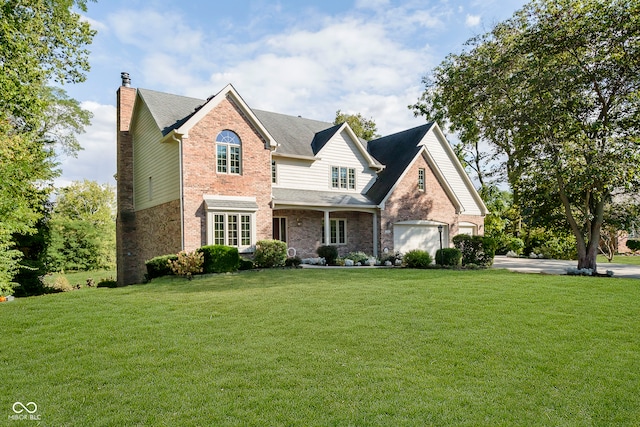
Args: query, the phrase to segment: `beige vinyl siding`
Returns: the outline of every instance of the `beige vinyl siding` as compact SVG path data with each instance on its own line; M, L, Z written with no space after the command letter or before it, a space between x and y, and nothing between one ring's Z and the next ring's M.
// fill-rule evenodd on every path
M162 135L145 104L141 103L133 130L134 152L134 204L137 211L179 199L180 195L180 177L179 146L177 142L161 142Z
M432 157L463 207L463 213L469 215L482 215L481 208L475 200L470 189L468 187L455 164L457 160L452 159L443 144L448 144L447 140L442 141L436 135L432 129L425 136L422 142Z
M376 176L375 171L368 167L368 163L360 151L351 140L345 131L340 134L336 134L322 149L316 156L321 160L310 161L282 158L275 158L278 171L278 183L273 187L322 191L350 191L361 193L371 185ZM356 176L356 190L335 189L331 187L331 166L355 168Z

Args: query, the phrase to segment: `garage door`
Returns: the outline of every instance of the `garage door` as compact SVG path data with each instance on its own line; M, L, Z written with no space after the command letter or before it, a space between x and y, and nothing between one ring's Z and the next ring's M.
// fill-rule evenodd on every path
M439 223L423 221L417 221L415 222L404 222L394 224L394 250L404 253L414 249L419 249L428 251L434 258L437 251L440 247L440 237L438 229ZM443 248L448 247L448 228L446 224L443 224L442 243Z

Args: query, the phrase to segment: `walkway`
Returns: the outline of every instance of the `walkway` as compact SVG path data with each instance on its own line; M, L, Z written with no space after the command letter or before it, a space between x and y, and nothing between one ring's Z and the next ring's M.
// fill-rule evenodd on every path
M496 256L493 264L493 268L502 269L526 273L562 274L566 274L567 268L577 267L577 261L556 260L546 259L512 258L501 256ZM598 272L604 273L608 270L615 272L613 277L630 278L640 278L640 266L636 265L619 264L611 263L598 263Z

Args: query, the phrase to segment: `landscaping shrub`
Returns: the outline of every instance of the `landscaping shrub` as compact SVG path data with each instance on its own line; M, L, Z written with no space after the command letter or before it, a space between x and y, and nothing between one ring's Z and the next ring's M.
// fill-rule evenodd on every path
M382 265L385 265L387 261L393 265L397 265L399 261L400 262L401 262L403 257L401 253L400 252L397 252L393 253L388 253L384 254L380 257L380 261Z
M44 284L53 292L65 292L70 291L74 289L66 277L62 275L55 277L54 282Z
M258 241L256 245L256 250L254 258L255 263L258 267L267 268L280 267L284 266L287 258L287 244L283 241L272 239Z
M363 252L352 252L343 257L345 258L343 259L348 259L352 260L355 264L360 263L363 265L367 265L369 258L371 258L370 256Z
M192 252L180 251L176 260L168 260L168 264L169 264L173 273L177 275L185 277L189 280L191 280L193 275L196 274L202 273L204 256L202 252L196 251Z
M317 252L318 256L325 259L326 265L335 265L338 257L338 250L336 246L328 245L325 245L318 247Z
M300 257L296 256L295 257L291 257L286 259L285 264L285 266L293 267L297 267L302 263L302 259Z
M250 270L254 268L254 264L252 260L241 258L240 261L239 267L238 269L243 271Z
M201 247L197 251L203 254L203 271L205 274L234 272L238 270L240 265L240 256L237 248L221 245L210 245Z
M403 262L406 267L413 268L427 268L431 265L432 261L432 257L427 251L416 249L417 250L412 250L406 253L403 258Z
M568 260L577 259L577 246L575 238L572 234L571 236L554 236L544 241L539 248L535 248L534 252L539 254L541 253L545 258L554 259L561 259Z
M116 288L117 286L117 281L112 278L104 278L99 281L97 285L98 288Z
M462 258L462 254L460 250L456 248L445 248L437 250L435 260L437 265L448 266L460 266Z
M640 240L636 239L628 239L626 243L627 248L635 252L636 251L640 250Z
M151 280L155 278L169 275L173 274L168 261L172 260L176 260L178 256L174 254L170 255L166 255L155 257L145 262L147 270L147 274L146 276L147 280Z
M453 242L456 248L462 252L462 265L475 264L479 266L486 267L492 265L495 252L495 242L493 238L482 236L472 236L465 234L460 234L453 237Z

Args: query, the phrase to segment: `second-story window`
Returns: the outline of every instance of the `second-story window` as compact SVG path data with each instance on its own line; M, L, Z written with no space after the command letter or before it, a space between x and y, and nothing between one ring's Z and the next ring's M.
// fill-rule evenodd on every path
M237 134L229 130L221 131L216 138L216 156L217 172L219 173L236 174L241 174L241 141Z
M356 179L355 168L331 166L331 187L338 189L347 189L354 190L356 186Z
M423 191L425 190L425 170L424 168L420 168L419 170L418 168L418 190Z

